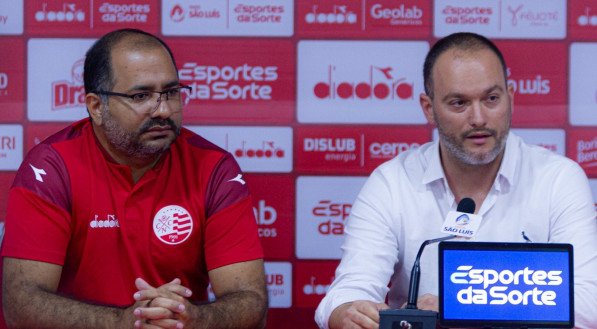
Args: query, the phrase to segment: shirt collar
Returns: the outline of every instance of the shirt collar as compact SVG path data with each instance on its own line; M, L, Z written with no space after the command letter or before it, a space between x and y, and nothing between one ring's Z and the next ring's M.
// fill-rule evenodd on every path
M518 151L520 147L520 138L511 132L509 132L506 143L505 152L503 159L494 184L494 187L498 190L505 186L502 185L507 183L510 187L515 181L516 168L520 159L520 155ZM427 185L442 179L446 182L444 170L441 164L439 145L439 141L437 140L432 142L430 146L423 150L423 157L426 164L421 182L423 185Z

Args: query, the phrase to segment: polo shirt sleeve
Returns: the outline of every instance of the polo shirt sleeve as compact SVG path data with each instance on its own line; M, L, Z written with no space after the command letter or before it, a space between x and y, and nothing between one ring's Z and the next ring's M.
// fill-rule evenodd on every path
M263 251L259 240L253 208L252 199L240 168L232 156L228 152L216 166L210 178L206 193L206 207L207 217L205 231L205 257L208 270L235 263L263 258Z
M51 145L45 144L40 144L29 153L19 168L9 194L7 212L5 224L5 235L2 247L2 257L10 257L33 260L63 265L71 233L70 220L70 187L69 176L63 161L59 155Z

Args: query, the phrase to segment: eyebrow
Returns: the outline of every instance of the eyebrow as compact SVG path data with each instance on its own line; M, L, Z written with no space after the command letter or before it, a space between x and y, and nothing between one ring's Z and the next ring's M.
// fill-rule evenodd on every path
M504 90L501 86L496 84L490 87L483 91L483 94L486 95L492 92L498 90L496 91L504 92ZM453 92L448 94L442 98L442 101L446 101L451 98L462 98L466 95L460 93Z
M129 89L129 91L135 90L152 91L158 91L146 85L136 85ZM180 85L180 81L178 80L173 80L163 85L162 90L163 90L176 86Z

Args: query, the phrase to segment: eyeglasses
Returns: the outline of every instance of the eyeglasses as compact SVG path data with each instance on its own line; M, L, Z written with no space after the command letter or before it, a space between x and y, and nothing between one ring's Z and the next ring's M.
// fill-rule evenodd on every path
M107 91L95 91L96 94L122 97L130 99L131 106L139 113L150 114L156 111L162 101L162 97L164 97L172 112L176 112L181 111L184 104L182 94L186 94L192 90L192 86L182 85L178 85L178 86L166 89L162 91L145 91L137 93L129 94ZM158 95L155 105L151 105L154 93ZM183 92L183 88L189 91L187 92Z

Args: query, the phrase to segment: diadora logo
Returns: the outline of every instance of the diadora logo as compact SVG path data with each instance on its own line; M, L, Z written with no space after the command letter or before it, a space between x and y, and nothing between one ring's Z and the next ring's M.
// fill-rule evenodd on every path
M148 15L151 11L151 6L148 4L140 5L142 4L112 4L108 2L105 2L99 6L99 11L101 22L120 23L147 23L148 19Z
M550 85L550 80L544 78L539 74L536 75L534 79L520 79L516 80L510 78L511 74L511 70L509 67L507 70L508 82L508 86L512 87L515 92L520 94L537 95L544 95L549 94L551 90Z
M331 10L320 10L318 6L314 5L311 10L311 11L306 14L304 18L308 24L343 24L352 25L357 23L357 14L354 12L348 9L346 5L334 5Z
M52 83L52 110L59 110L82 106L85 106L85 92L83 82L83 71L84 59L80 59L73 64L71 72L72 81L57 81Z
M43 177L44 175L48 175L47 174L44 169L35 167L31 164L29 164L34 173L35 177L36 180L43 183L44 182ZM96 218L97 220L97 216L96 214Z
M330 200L321 200L312 210L312 214L320 223L318 226L318 232L323 235L344 235L344 230L345 220L349 215L352 204L346 203L335 203Z
M246 146L247 141L243 140L242 145L234 150L235 157L240 158L244 157L253 158L283 158L285 154L284 150L281 148L276 146L274 141L263 141L259 147L255 147L251 148Z
M8 74L4 72L0 72L0 96L4 96L8 94L8 82L9 84Z
M86 18L85 12L82 10L77 8L75 3L63 3L61 7L56 8L48 9L48 2L42 2L42 9L36 12L34 17L37 22L84 22Z
M555 291L549 290L548 286L559 286L563 284L562 271L555 271L534 270L527 267L523 269L513 271L508 269L500 271L492 269L476 269L472 266L468 265L461 265L457 269L450 277L450 281L455 284L472 285L457 292L457 300L462 304L479 304L484 305L489 304L502 305L506 304L517 305L521 304L526 305L532 304L537 305L549 305L554 306L557 295ZM473 285L482 285L482 289L473 289ZM518 289L510 289L511 285L520 286ZM525 286L534 288L528 290L522 291ZM486 290L490 287L489 292Z
M265 200L259 200L257 206L258 207L253 207L254 213L258 227L258 232L260 237L265 238L273 238L278 236L277 228L271 226L276 222L277 218L277 212L275 208L266 204Z
M393 67L380 67L371 65L368 69L368 77L354 81L336 81L336 72L337 69L335 65L329 65L326 73L327 77L327 81L323 81L316 83L313 89L314 95L320 99L359 99L364 100L368 99L391 100L400 100L413 99L413 83L395 73Z
M491 17L493 14L493 9L490 7L482 7L478 6L470 7L464 7L448 5L440 12L443 14L446 24L471 25L489 25L491 21Z
M310 282L309 283L304 285L303 288L303 293L306 295L318 295L322 296L326 294L330 287L334 279L334 277L330 277L329 282L323 284L319 283L316 283L317 278L315 276L311 276L310 278Z
M94 229L111 228L118 228L120 227L119 222L115 215L113 214L109 214L103 219L99 219L99 215L95 214L93 221L92 219L89 224L90 228Z
M556 10L531 9L525 8L523 4L516 7L508 6L507 11L510 15L511 19L510 22L512 26L517 26L519 23L531 26L547 26L554 22L557 22L560 18L560 13Z
M577 141L577 156L575 160L583 167L593 167L597 166L597 137L590 140L581 140L583 139Z
M583 15L579 16L577 19L577 24L581 26L597 26L597 15L591 15L591 7L585 7L585 9Z
M394 7L385 7L381 4L376 4L371 7L370 14L373 19L378 20L385 20L391 25L399 25L414 26L423 24L423 10L415 5L408 7L404 4Z
M153 226L154 233L159 240L167 244L172 245L180 244L189 238L193 228L193 220L189 212L183 207L176 205L170 205L164 207L158 211L154 217Z
M278 66L253 66L246 64L239 66L202 66L194 62L184 63L182 68L179 72L180 79L187 82L194 90L188 95L191 100L197 99L206 100L272 100L272 83L278 80Z

